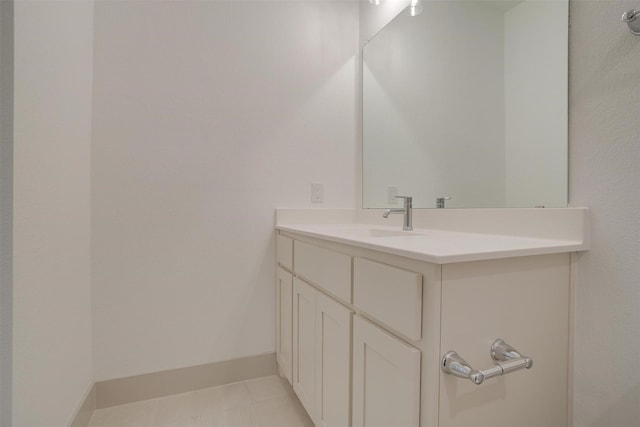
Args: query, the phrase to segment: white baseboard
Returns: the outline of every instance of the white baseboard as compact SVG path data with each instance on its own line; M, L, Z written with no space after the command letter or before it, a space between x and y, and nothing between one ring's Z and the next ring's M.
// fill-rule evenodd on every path
M80 405L69 427L86 427L94 411L98 409L202 389L276 374L277 370L275 353L268 353L259 355L235 359L231 360L140 375L96 382L89 390Z

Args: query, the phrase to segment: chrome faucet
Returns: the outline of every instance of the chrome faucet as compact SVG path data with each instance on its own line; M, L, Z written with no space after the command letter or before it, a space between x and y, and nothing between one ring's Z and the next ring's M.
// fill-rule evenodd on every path
M396 196L394 197L404 199L404 209L388 209L383 212L383 217L387 219L390 214L404 214L403 229L405 231L412 231L412 197L408 196Z

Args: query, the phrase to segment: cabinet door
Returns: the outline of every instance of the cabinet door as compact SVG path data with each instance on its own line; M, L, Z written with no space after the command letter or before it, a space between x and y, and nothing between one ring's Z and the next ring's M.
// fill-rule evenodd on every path
M292 343L293 331L292 314L293 316L293 276L278 266L277 271L277 349L277 361L281 369L284 373L289 383L292 383L293 371L293 347Z
M316 291L309 285L294 277L293 284L293 389L311 418L315 420L315 370L316 366L315 353L315 309Z
M353 427L419 427L420 392L420 351L356 315L353 322Z
M318 292L316 296L316 403L315 408L316 414L315 421L317 427L348 427L350 423L350 375L351 353L351 333L352 311L341 304Z

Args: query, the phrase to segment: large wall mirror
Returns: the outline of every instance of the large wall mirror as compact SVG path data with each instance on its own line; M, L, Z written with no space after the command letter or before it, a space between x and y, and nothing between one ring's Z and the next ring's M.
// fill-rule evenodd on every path
M444 205L448 208L517 207L567 207L568 35L568 0L420 0L414 17L407 8L363 46L363 208L381 208L395 205L394 194L414 196L414 208L436 208L438 198L451 197Z

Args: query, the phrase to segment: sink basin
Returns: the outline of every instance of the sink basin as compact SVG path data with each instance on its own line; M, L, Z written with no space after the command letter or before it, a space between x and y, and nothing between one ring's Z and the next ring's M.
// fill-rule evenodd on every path
M379 229L371 228L373 229L362 230L369 233L370 237L397 237L418 236L422 234L411 231L395 230L391 230Z
M424 234L419 232L411 231L404 231L399 229L369 228L351 228L353 229L344 230L344 234L359 238L380 238L397 237L401 237L424 236Z

